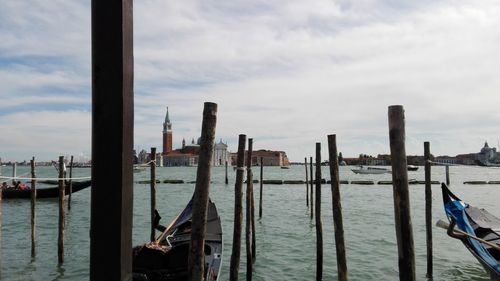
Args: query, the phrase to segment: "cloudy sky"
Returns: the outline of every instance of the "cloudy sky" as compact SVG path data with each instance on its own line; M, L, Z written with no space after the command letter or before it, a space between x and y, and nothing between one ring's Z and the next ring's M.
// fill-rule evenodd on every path
M500 106L500 1L453 0L409 1L382 0L336 1L311 0L257 1L134 0L135 114L135 149L161 148L162 123L168 105L174 132L174 147L179 147L183 138L190 140L199 136L204 100L219 103L217 138L228 142L232 151L236 150L237 135L243 133L254 138L256 149L284 150L294 162L314 154L315 142L323 142L324 158L327 154L326 134L337 134L338 148L345 155L389 153L387 111L389 105L402 104L406 112L407 154L423 154L423 141L430 141L433 154L452 155L479 151L485 141L496 147L499 140ZM4 161L28 159L35 155L39 160L56 159L58 155L90 156L91 97L90 0L0 0L0 156Z

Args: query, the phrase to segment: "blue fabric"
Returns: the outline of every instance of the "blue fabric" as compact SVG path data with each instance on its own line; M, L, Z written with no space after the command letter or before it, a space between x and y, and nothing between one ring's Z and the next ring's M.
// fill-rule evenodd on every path
M452 218L456 221L458 227L463 231L474 236L475 236L475 232L469 222L469 220L465 211L466 205L460 201L451 201L445 205L445 210L448 216ZM483 260L487 264L494 269L500 274L500 263L493 257L490 254L479 241L475 240L476 239L467 238L469 243L475 251Z

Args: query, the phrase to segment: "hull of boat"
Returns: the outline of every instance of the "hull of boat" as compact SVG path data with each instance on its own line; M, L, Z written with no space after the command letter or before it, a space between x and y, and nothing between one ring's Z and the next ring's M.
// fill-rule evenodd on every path
M31 189L24 190L20 190L8 189L6 190L2 190L2 198L5 199L19 198L23 199L27 199L31 198ZM37 198L55 198L59 197L59 187L51 187L49 188L37 188L36 193L37 191ZM86 188L91 185L91 181L90 181L74 182L73 181L72 188L73 193L77 192ZM65 185L65 195L69 194L69 185Z
M172 224L172 227L168 230L166 238L159 243L152 247L147 244L135 248L133 266L134 280L139 281L188 281L188 258L191 235L190 231L191 223L192 202L191 201ZM205 241L205 280L210 281L218 281L222 258L222 230L221 221L214 203L210 201L208 208ZM157 245L163 249L158 250Z
M456 223L456 227L462 231L479 238L495 244L500 245L500 220L485 210L474 207L462 201L448 189L446 185L442 184L443 201L447 216L450 222ZM460 238L465 246L482 265L490 275L491 280L500 280L500 251L488 245L471 238Z

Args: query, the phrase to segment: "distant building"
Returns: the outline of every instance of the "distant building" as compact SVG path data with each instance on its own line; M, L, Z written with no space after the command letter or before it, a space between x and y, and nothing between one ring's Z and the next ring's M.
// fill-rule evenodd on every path
M500 153L496 151L496 148L492 147L490 148L487 142L485 142L484 146L476 156L476 159L479 165L483 165L486 166L498 164L500 163Z
M169 115L168 107L167 106L167 110L164 123L163 124L163 154L166 155L172 152L173 136L172 127L172 123L170 122Z
M438 163L445 164L457 164L457 159L456 157L448 156L437 156L434 161Z
M168 107L163 127L163 151L164 151L162 159L163 161L162 166L197 166L200 150L201 138L198 138L196 142L193 137L190 144L186 144L185 138L182 141L182 148L173 150L172 145L172 134L173 136L172 124L169 118ZM228 148L227 144L223 143L221 138L220 142L214 145L214 151L212 159L212 166L220 166L225 165L225 163L229 158Z
M252 157L251 162L253 166L260 165L260 158L262 157L263 162L263 166L289 166L290 163L286 154L284 151L256 150L258 151L252 151ZM231 165L236 166L237 157L237 153L231 153ZM245 151L245 158L244 162L246 166L248 151Z

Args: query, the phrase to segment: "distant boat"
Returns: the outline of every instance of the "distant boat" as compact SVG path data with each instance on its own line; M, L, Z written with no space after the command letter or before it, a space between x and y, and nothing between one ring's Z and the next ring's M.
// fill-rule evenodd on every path
M135 173L141 172L145 170L147 166L141 165L134 165L133 170L134 174Z
M448 235L454 238L461 240L464 245L489 273L491 280L500 280L500 220L485 210L474 207L466 203L461 200L449 190L447 186L443 182L442 187L443 202L446 214L450 223L450 225L438 220L438 226L448 229Z
M31 189L20 190L18 189L2 189L2 199L18 198L22 198L27 199L31 198ZM59 195L59 187L51 187L47 188L36 188L37 198L57 198ZM73 193L77 192L90 186L91 182L89 179L88 181L74 182L72 184L72 189ZM65 186L65 195L69 194L69 186L67 183Z
M417 166L411 165L407 165L408 172L409 171L417 171L419 167Z
M388 169L387 168L373 167L359 166L359 168L357 169L351 169L354 173L359 174L381 174L390 173L392 172Z
M290 167L288 166L281 166L281 169L290 169Z

